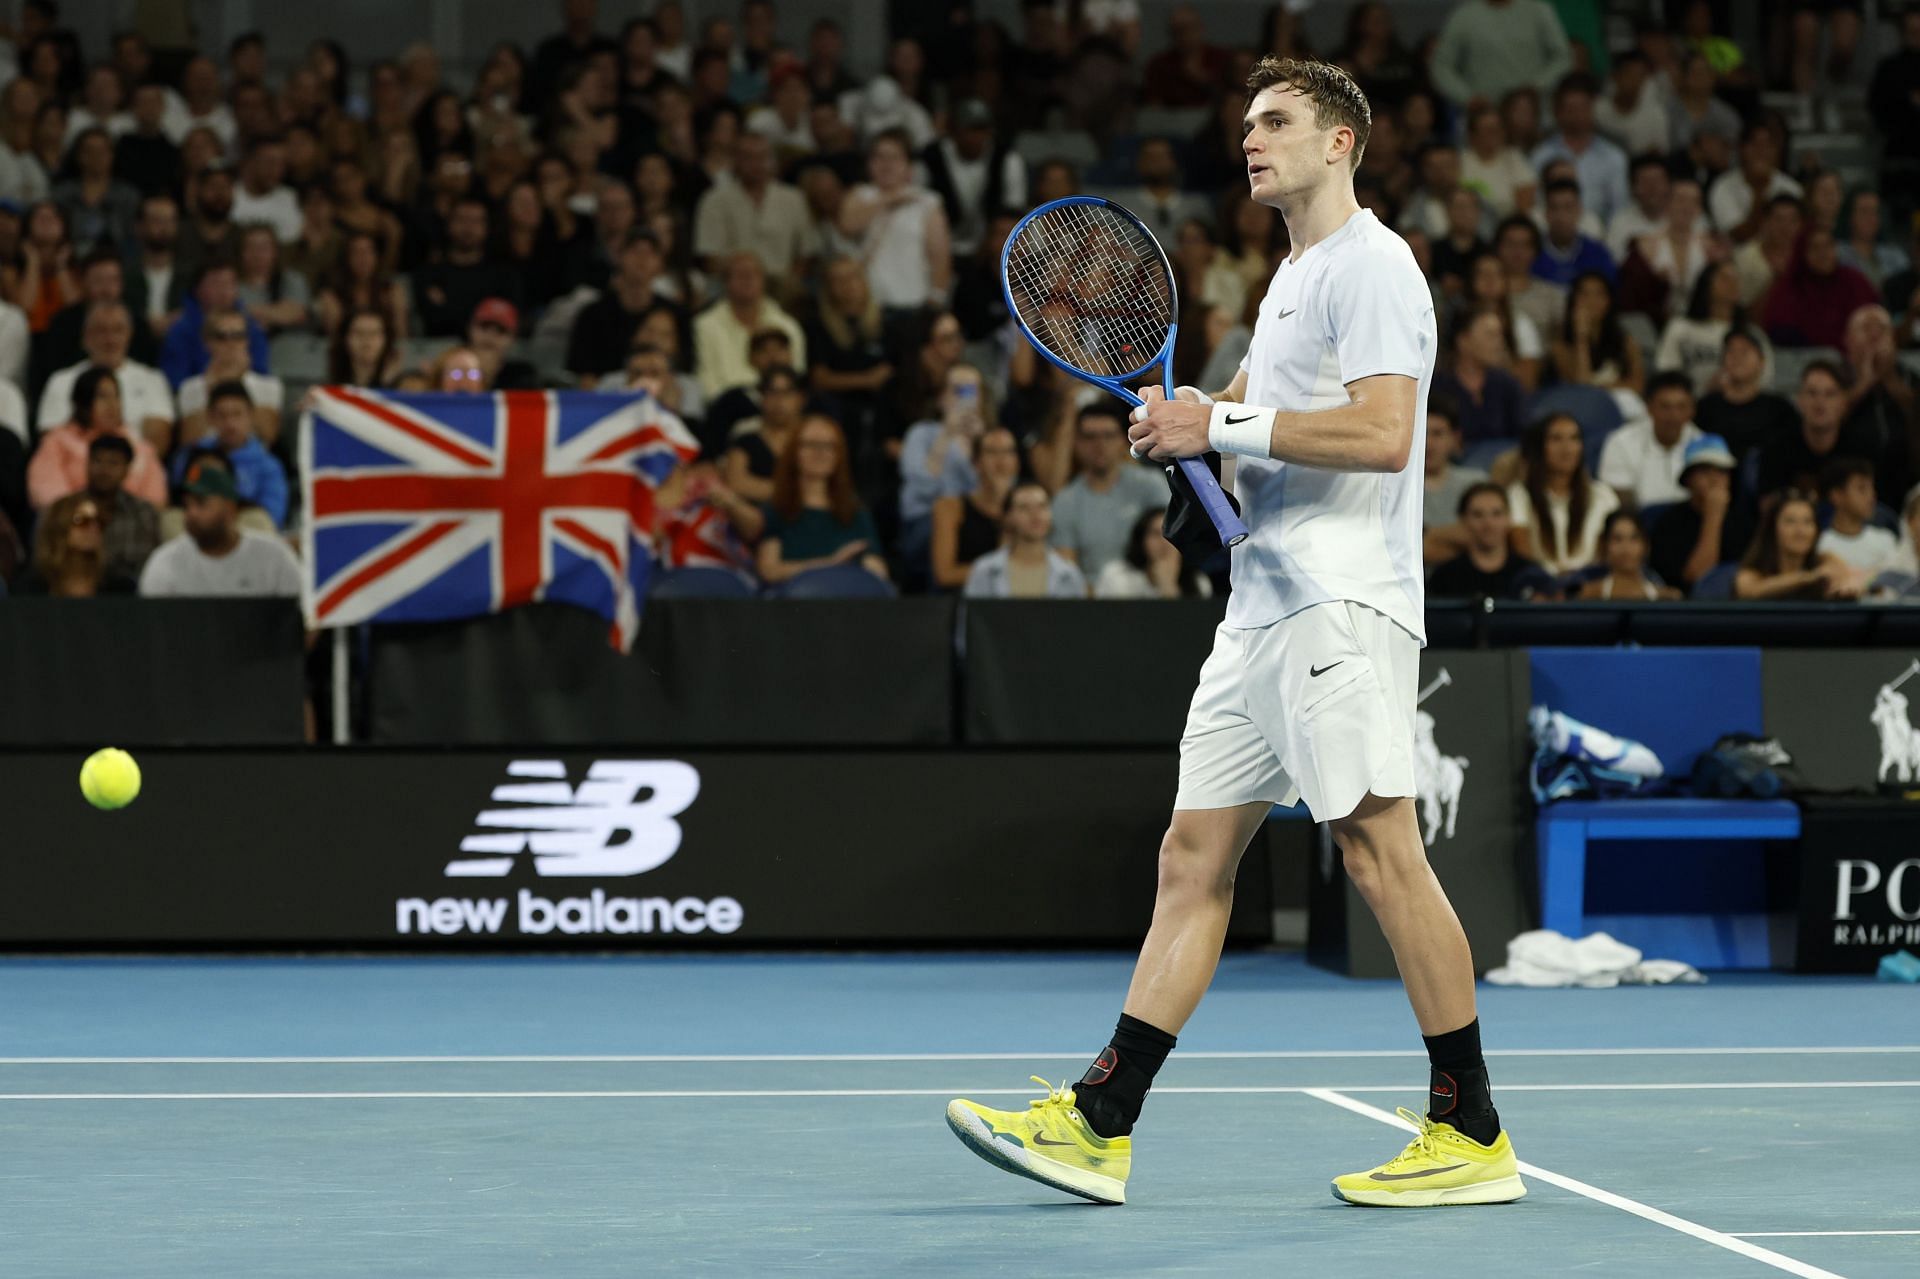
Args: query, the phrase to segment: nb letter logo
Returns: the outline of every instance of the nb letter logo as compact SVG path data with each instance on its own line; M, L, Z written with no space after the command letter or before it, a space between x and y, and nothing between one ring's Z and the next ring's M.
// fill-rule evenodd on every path
M482 855L449 861L445 873L450 877L506 876L518 855L530 852L538 875L559 877L632 876L652 870L670 860L681 846L682 828L675 818L693 803L701 787L697 770L678 761L595 761L577 789L567 783L565 765L559 760L519 760L508 765L510 777L540 780L506 783L492 789L492 800L520 806L484 810L475 817L475 825L494 830L470 835L461 840L461 852Z

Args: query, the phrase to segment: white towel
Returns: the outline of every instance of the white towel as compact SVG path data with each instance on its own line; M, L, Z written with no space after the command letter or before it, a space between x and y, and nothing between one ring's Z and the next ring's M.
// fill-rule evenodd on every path
M1551 930L1534 930L1520 934L1508 943L1506 965L1488 972L1487 979L1492 984L1541 988L1609 988L1622 984L1661 984L1702 982L1706 979L1690 966L1672 960L1644 960L1641 952L1600 931L1576 940Z

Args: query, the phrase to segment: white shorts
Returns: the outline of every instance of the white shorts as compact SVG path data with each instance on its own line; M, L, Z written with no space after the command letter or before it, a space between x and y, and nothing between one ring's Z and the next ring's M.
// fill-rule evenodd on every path
M1302 797L1317 821L1335 820L1351 813L1365 795L1411 796L1415 793L1412 751L1420 644L1414 636L1377 611L1357 603L1338 601L1317 605L1261 628L1218 627L1212 653L1203 666L1182 738L1176 809L1213 809L1262 801L1289 807Z

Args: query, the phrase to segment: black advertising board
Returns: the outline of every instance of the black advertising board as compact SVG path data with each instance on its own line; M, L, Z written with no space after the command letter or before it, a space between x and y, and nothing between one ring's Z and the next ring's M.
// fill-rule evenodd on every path
M1422 655L1415 733L1416 812L1430 863L1449 895L1473 949L1477 972L1505 963L1505 942L1532 925L1534 895L1525 768L1529 755L1524 722L1529 693L1526 652L1470 652L1427 649ZM1309 898L1309 958L1316 964L1358 977L1387 977L1396 974L1392 953L1370 910L1346 876L1332 840L1324 838L1312 865Z
M1807 972L1873 972L1882 956L1903 949L1920 953L1920 813L1920 787L1910 799L1809 798L1803 802L1796 968Z
M1766 732L1779 739L1793 757L1801 779L1808 791L1870 793L1882 787L1920 786L1920 717L1912 704L1920 699L1920 652L1904 649L1768 650L1762 656L1763 702Z
M1138 944L1151 918L1157 851L1175 789L1175 753L895 752L414 752L367 750L143 752L144 792L128 810L96 813L77 792L78 751L0 755L0 811L7 815L7 857L0 860L0 945L350 947L465 945L617 947L855 943ZM1230 935L1237 941L1264 941L1271 931L1266 875L1243 875Z

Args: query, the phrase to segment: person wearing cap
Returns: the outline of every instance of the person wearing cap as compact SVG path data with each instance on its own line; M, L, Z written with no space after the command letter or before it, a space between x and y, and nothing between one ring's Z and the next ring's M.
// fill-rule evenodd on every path
M467 328L466 344L478 360L486 390L540 389L543 384L537 369L529 361L509 357L519 326L518 308L504 298L490 297L482 301L475 309Z
M240 528L238 521L239 496L235 481L223 458L211 453L196 456L187 467L183 492L184 531L155 550L139 577L139 593L146 597L297 597L301 588L301 572L293 553L279 537Z
M985 102L971 97L959 103L953 112L951 135L938 138L926 148L921 157L928 173L928 186L942 200L949 223L953 254L957 259L973 254L984 237L988 218L998 209L1027 207L1028 184L1025 163L1007 142L995 143L993 114Z
M95 439L107 434L128 437L133 455L125 488L157 506L166 505L166 477L155 449L146 439L127 435L122 394L115 372L102 366L89 366L73 380L71 394L71 421L42 433L27 472L30 504L38 511L87 486L89 447Z
M1688 591L1718 565L1739 561L1751 541L1755 525L1749 504L1734 493L1735 457L1726 440L1716 435L1700 434L1684 448L1680 483L1686 493L1686 502L1670 506L1656 518L1649 532L1648 564L1668 584Z
M1757 449L1797 432L1800 418L1788 398L1768 390L1768 345L1757 329L1737 325L1728 331L1721 343L1721 360L1715 388L1702 397L1696 406L1694 420L1705 433L1722 436L1738 465Z
M1607 436L1601 452L1598 477L1616 490L1625 506L1649 506L1684 500L1687 494L1679 481L1686 446L1703 434L1692 421L1694 399L1690 379L1682 372L1672 370L1655 375L1650 381L1646 398L1650 418L1624 425Z

